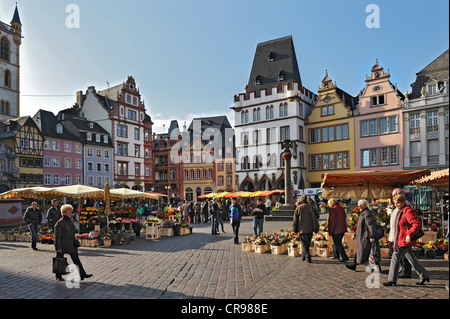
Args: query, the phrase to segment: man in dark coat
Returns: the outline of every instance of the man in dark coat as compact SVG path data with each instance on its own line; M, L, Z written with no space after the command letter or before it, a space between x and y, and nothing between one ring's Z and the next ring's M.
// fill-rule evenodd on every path
M37 202L32 202L31 206L29 206L26 210L23 218L25 223L28 224L32 237L31 246L33 250L37 250L37 236L39 229L39 227L42 221L42 214L41 210L37 207Z
M346 212L334 198L330 198L328 202L329 206L330 206L328 220L328 231L333 240L333 258L338 259L341 257L343 263L349 259L342 244L342 240L347 229L346 220Z
M59 203L58 199L54 199L52 202L52 205L54 205L47 210L47 221L48 227L52 229L53 232L54 230L55 224L58 222L61 217L61 213L59 207Z
M70 205L62 205L61 210L63 217L55 224L54 239L55 249L58 257L63 257L66 253L70 255L73 262L78 268L79 273L81 280L88 278L92 276L92 274L87 274L84 269L79 258L77 247L75 239L76 229L72 222L72 217L73 207ZM56 279L62 281L63 281L62 274L56 274Z

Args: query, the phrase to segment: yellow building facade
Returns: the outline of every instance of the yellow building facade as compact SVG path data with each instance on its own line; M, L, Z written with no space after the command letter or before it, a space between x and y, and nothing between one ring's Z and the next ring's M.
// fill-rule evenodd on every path
M348 172L355 171L354 123L353 112L357 104L357 98L353 97L333 84L326 70L326 73L321 85L318 90L319 98L305 122L305 126L307 134L307 163L306 188L319 188L326 173L339 172Z

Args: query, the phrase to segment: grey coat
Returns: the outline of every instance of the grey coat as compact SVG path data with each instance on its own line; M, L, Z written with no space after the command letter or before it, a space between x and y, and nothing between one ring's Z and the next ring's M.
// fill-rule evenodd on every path
M313 233L313 229L312 218L313 210L312 206L308 203L303 203L297 207L294 213L293 222L293 228L296 233L306 234L309 233Z
M375 217L370 210L367 208L362 211L359 217L355 234L356 244L356 263L363 263L368 261L372 247L372 243L370 242L370 238L374 238L375 235L376 221Z

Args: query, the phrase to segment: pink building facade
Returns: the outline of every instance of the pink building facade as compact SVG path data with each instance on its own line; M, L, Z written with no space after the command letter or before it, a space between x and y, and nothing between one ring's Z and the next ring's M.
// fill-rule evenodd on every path
M366 87L360 92L359 99L359 103L355 111L355 139L356 171L369 170L398 170L403 169L403 151L404 147L402 111L404 103L404 96L397 88L397 84L393 85L389 80L390 76L389 69L386 73L379 64L377 59L376 63L372 68L370 76L366 76Z
M53 187L78 184L83 184L83 148L82 143L76 133L69 131L53 113L43 110L39 110L33 118L41 130L45 138L44 144L43 165L43 184L47 187Z

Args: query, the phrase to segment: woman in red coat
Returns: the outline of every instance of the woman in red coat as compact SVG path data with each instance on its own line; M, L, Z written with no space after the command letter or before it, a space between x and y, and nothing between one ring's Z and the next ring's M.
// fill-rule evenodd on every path
M349 259L342 244L342 240L344 235L347 230L346 219L346 215L345 211L335 199L331 198L328 202L330 208L328 218L328 231L333 240L333 248L334 258L338 259L341 257L341 261L344 262Z
M430 281L429 275L427 271L414 255L411 248L416 245L416 242L411 239L422 227L421 221L410 205L406 205L406 197L402 194L394 196L394 202L396 207L399 211L397 214L396 219L394 224L395 228L390 231L394 231L394 238L393 253L390 265L390 268L387 282L383 283L383 285L388 286L396 285L400 260L405 257L412 266L420 278L420 282L416 284L421 285Z

